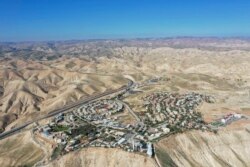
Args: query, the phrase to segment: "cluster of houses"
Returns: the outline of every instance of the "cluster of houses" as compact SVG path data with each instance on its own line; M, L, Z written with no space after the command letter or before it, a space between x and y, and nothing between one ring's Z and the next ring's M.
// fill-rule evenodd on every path
M215 98L193 92L184 94L164 92L160 92L150 94L142 98L145 111L137 112L137 114L140 118L137 123L131 124L125 123L118 118L120 113L123 113L125 106L118 100L111 100L116 98L114 98L99 100L81 106L68 113L55 115L48 125L39 126L35 131L38 136L45 141L51 143L55 148L61 147L61 155L80 148L87 147L121 148L129 152L140 152L153 157L154 151L153 142L165 136L173 133L190 129L210 130L215 126L211 124L209 125L203 121L200 112L197 112L197 108L202 102L213 103ZM244 117L240 114L234 113L225 116L216 122L222 126ZM155 77L144 84L150 84L163 80L159 77ZM122 92L122 95L127 95L131 94L131 91ZM138 85L134 84L135 88L144 85ZM120 94L114 96L119 99Z
M238 113L230 113L228 114L223 116L223 117L216 120L210 123L210 124L213 128L217 128L221 126L225 126L230 124L235 121L245 118L247 118L243 115Z
M149 148L147 147L149 142L148 142L141 137L141 136L137 134L132 131L126 131L125 129L122 131L117 130L110 128L103 128L101 133L99 134L97 139L90 143L90 146L95 147L115 148L120 148L125 150L129 152L143 152L148 154L150 156L154 155L153 154L153 152L149 154L149 153L147 153Z
M215 120L209 123L209 124L210 129L212 129L217 132L220 127L224 127L232 123L233 122L243 119L247 119L249 118L245 115L237 113L230 113L228 114L227 114L223 116L222 117Z
M81 107L74 111L74 114L83 119L87 120L91 122L98 123L102 123L108 118L117 113L122 112L124 108L123 104L117 101L113 100L100 100L98 101L81 106Z
M100 100L80 107L71 112L64 114L59 114L54 117L49 124L37 128L36 134L42 137L46 141L54 145L58 146L63 147L61 154L64 154L71 151L84 147L103 147L110 148L114 147L121 148L127 151L132 152L142 152L146 153L150 156L153 156L152 144L147 144L151 141L144 135L148 128L142 123L138 123L134 125L120 123L116 118L115 114L118 113L123 112L124 108L123 104L120 103L114 100Z
M235 113L231 113L226 115L221 119L221 123L226 124L230 124L231 122L236 121L242 118L243 116L241 114Z
M63 114L59 114L54 117L49 124L37 128L37 134L57 147L62 147L62 154L84 147L91 147L120 148L130 152L141 152L151 156L154 154L152 142L172 132L175 132L181 129L200 128L206 129L207 127L201 117L196 110L197 106L204 101L211 102L209 97L194 93L185 94L181 95L176 93L172 94L163 92L164 93L154 93L143 98L147 111L140 114L141 121L134 124L126 124L117 119L117 114L124 112L124 105L117 100L113 100L109 99L105 100L100 100L92 102L75 109L74 111Z
M208 128L206 124L203 120L200 113L196 111L198 106L204 101L210 103L214 101L212 97L203 95L196 93L192 93L182 94L176 93L160 92L158 93L154 93L147 96L143 98L145 109L146 107L146 112L140 114L141 117L147 125L152 126L160 125L164 123L165 129L161 130L166 132L169 131L165 128L169 128L170 131L176 131L188 129L202 129L206 130ZM159 135L159 133L155 135Z
M124 111L124 107L122 103L116 100L100 100L82 106L71 112L64 114L58 114L51 120L49 124L41 126L36 129L36 134L45 141L51 143L55 147L63 147L61 154L63 154L80 148L87 147L121 148L129 152L140 152L152 156L154 153L153 142L167 135L180 131L191 129L211 130L214 126L209 125L204 122L199 112L196 111L198 106L203 102L211 103L215 100L211 97L195 93L180 94L176 93L161 92L157 93L154 93L144 97L143 100L146 111L138 113L141 121L134 124L124 124L117 119L116 115ZM222 126L243 118L242 114L231 113L216 121Z
M157 139L170 133L170 129L167 125L166 122L165 124L161 124L153 128L154 127L150 127L148 130L146 135L149 141L153 141Z
M42 126L38 127L36 130L36 134L46 140L44 141L49 141L49 143L61 145L65 146L65 150L76 148L75 144L77 144L77 141L84 135L79 134L79 135L74 132L83 127L88 126L88 124L77 119L72 113L67 113L69 114L59 114L53 118L49 124Z

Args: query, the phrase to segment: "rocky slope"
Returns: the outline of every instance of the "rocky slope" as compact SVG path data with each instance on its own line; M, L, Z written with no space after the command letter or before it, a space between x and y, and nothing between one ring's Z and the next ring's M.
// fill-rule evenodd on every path
M155 77L162 77L171 79L154 87L151 91L193 91L213 94L218 101L214 104L209 106L203 105L200 110L207 121L219 118L219 115L235 112L250 116L249 94L250 86L250 44L249 39L198 39L188 38L180 39L153 39L124 41L120 40L88 41L75 41L48 43L42 43L0 44L0 129L10 128L42 114L95 93L117 88L127 83L125 76L138 82L142 82ZM250 144L249 121L240 121L220 130L218 134L194 131L176 135L163 140L156 144L158 158L163 166L210 166L250 166L249 159L250 155L249 144ZM155 166L151 159L135 154L128 153L117 149L107 149L91 148L71 153L52 162L49 166ZM23 164L23 160L27 160L33 156L32 163L40 158L41 152L36 150L28 155L20 154L21 157L14 155L14 151L8 151L4 141L0 146L1 153L0 166L16 165ZM25 144L26 140L14 137L10 139ZM10 142L13 146L12 150L20 146ZM136 101L132 99L131 103Z
M68 70L67 68L59 69L40 62L28 60L28 64L26 61L13 59L8 61L0 61L0 82L1 86L0 103L0 129L4 129L7 125L16 119L7 119L12 117L13 114L17 116L17 120L24 119L20 123L28 119L31 119L36 116L45 114L50 111L58 108L62 106L93 94L103 92L109 89L116 89L124 85L128 82L123 76L115 75L116 76L106 75L99 75L95 73L85 73ZM84 61L80 64L83 65Z
M76 167L80 167L78 166L87 167L129 167L137 167L141 166L146 167L155 167L156 165L154 161L150 158L140 155L126 152L122 150L118 149L114 149L94 148L88 148L77 152L73 152L66 155L57 160L53 161L52 163L47 166L52 167L69 167L67 166Z
M35 164L35 163L43 158L44 154L42 150L36 145L31 141L31 136L30 132L24 132L24 133L13 136L11 138L5 139L0 141L0 166L2 167L6 167L27 166L31 166Z
M250 161L249 157L250 153L250 126L246 127L243 127L242 130L224 131L223 130L216 134L201 132L194 131L183 134L179 134L163 140L156 144L156 154L162 166L167 166L171 164L171 166L200 167L226 167L224 166L233 167L245 167L250 166Z

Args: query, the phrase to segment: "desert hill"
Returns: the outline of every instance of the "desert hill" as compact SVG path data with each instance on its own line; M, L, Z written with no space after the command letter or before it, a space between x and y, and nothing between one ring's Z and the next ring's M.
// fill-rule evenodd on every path
M148 167L154 167L156 166L155 162L151 159L137 154L133 154L117 149L105 149L101 148L97 150L93 148L89 148L84 150L72 153L69 154L58 160L52 162L47 166L60 167L70 166L74 167L83 166L94 167L98 166L107 167L113 166L128 167L126 166L135 167L139 166Z
M13 136L12 138L1 140L0 143L1 150L0 151L0 166L14 166L31 166L35 164L35 163L43 158L43 151L39 148L37 144L31 141L32 136L31 136L30 132L26 132L21 134Z
M11 60L9 61L1 62L1 67L4 69L0 71L0 78L2 85L1 89L0 108L0 117L4 114L16 114L21 117L29 117L30 113L34 116L38 114L44 114L52 110L63 106L71 102L74 102L89 95L106 91L108 89L116 89L126 84L128 80L123 77L118 75L99 75L95 73L84 73L76 71L72 71L65 69L58 69L36 61L31 61L27 64L24 60Z
M156 146L158 157L161 162L162 166L166 166L170 165L174 166L197 167L203 166L208 167L214 166L215 167L234 166L238 166L245 167L250 165L249 156L250 148L248 147L250 143L249 139L250 135L248 126L242 130L226 131L220 132L217 135L197 132L191 132L184 134L177 135L163 140L159 142Z
M133 95L124 100L137 112L141 112L140 99L144 94L156 91L198 92L212 95L217 99L215 104L201 106L200 111L207 122L216 119L218 115L236 112L250 116L249 94L250 86L250 39L232 38L227 39L221 38L177 38L167 39L102 40L25 43L0 44L0 128L4 130L25 122L62 106L93 94L103 92L109 89L115 89L127 84L129 78L140 84L146 83L153 78L164 78L161 82L141 88L142 93ZM187 132L171 136L156 143L156 154L162 166L169 164L176 166L249 166L249 129L249 119L233 124L215 134L197 131ZM122 163L126 166L155 166L151 159L135 154L124 152L120 150L91 148L68 154L50 163L49 166L80 166L117 166ZM0 149L4 146L0 141ZM10 139L15 140L15 135ZM110 156L106 157L107 152Z

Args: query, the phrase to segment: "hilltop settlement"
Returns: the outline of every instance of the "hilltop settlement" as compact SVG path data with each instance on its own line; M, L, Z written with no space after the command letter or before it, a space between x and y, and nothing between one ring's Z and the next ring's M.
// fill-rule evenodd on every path
M41 139L51 144L54 149L54 152L51 158L55 158L59 155L62 155L75 150L86 147L91 147L120 148L130 152L136 152L142 154L146 154L150 157L154 155L154 148L153 143L159 140L172 134L192 129L216 132L219 126L223 126L231 122L243 117L239 114L233 114L225 116L221 119L211 123L206 123L203 119L201 114L198 110L198 108L203 102L208 103L214 103L215 101L214 97L204 95L192 92L184 94L165 92L158 92L145 95L141 100L146 112L135 112L131 110L131 115L136 118L136 122L131 124L123 122L118 115L124 112L128 106L122 101L122 99L124 94L128 95L131 91L127 90L121 94L105 99L100 99L81 106L70 112L58 114L50 120L50 123L45 125L39 126L34 129L34 133Z

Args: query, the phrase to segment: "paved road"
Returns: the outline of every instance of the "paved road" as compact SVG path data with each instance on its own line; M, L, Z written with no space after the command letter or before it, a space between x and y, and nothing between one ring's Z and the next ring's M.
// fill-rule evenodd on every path
M141 120L134 112L130 107L129 105L124 102L120 100L116 100L118 101L124 105L133 116L138 122L141 122Z
M29 125L33 123L41 120L44 119L57 115L57 114L65 112L73 108L78 107L84 104L88 103L92 101L108 95L122 91L128 89L134 85L134 82L131 80L130 79L127 85L115 90L110 90L103 93L91 96L79 101L68 105L63 107L64 108L58 109L57 109L49 113L45 116L38 118L32 121L30 121L18 127L12 129L6 132L1 133L0 136L0 140L1 140L8 137L20 132L23 129Z

